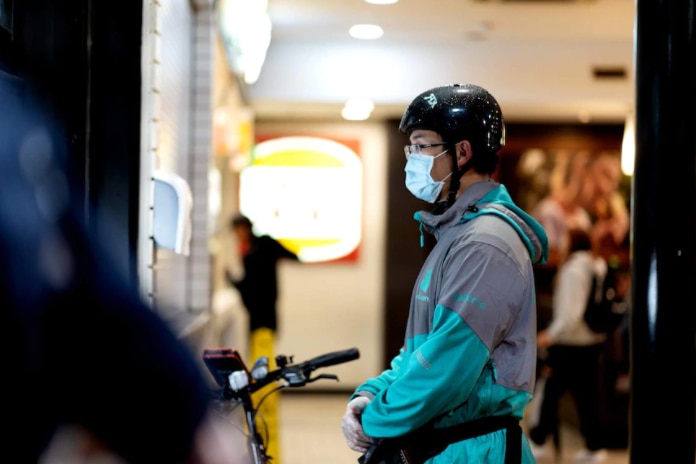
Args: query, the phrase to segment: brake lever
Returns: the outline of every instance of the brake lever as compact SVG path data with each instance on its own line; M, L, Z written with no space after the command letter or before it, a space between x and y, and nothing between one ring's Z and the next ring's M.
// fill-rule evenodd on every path
M320 375L310 378L307 379L307 383L309 383L322 379L330 379L334 380L339 381L339 379L336 375L330 374L320 374Z

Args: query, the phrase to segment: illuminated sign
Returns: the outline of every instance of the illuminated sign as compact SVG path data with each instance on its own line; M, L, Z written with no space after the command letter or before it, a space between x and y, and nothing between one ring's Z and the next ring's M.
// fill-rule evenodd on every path
M362 163L357 153L346 145L326 138L297 136L275 138L261 142L255 145L253 163L240 173L240 211L252 220L256 234L268 234L296 253L303 262L320 262L355 258L361 238L362 224Z

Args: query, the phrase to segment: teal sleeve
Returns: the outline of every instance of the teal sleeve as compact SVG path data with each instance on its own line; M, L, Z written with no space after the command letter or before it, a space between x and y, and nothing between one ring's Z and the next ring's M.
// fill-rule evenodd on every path
M397 378L401 375L402 365L407 356L406 352L401 348L398 355L393 358L390 364L390 368L383 371L379 376L369 379L359 386L356 389L351 399L355 397L360 392L364 394L366 392L373 396L377 395L377 393L385 389Z
M401 435L416 429L438 416L464 403L470 396L490 356L488 349L466 323L453 311L439 305L435 309L432 331L424 342L406 358L401 359L401 368L397 371L393 371L388 383L384 380L374 392L376 397L366 406L362 416L363 428L368 435L375 437L392 437Z

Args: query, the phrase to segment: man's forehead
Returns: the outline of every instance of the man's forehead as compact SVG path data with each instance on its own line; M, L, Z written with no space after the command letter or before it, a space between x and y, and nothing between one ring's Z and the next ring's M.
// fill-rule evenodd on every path
M412 140L427 138L432 139L432 138L439 139L438 133L434 131L426 129L416 129L411 132L410 137L411 141Z

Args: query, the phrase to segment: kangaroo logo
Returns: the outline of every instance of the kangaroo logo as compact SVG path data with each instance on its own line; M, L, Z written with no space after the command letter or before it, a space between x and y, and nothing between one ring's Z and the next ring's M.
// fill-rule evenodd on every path
M424 98L425 100L430 106L432 108L438 103L437 98L434 94L435 93L432 93L425 97Z

